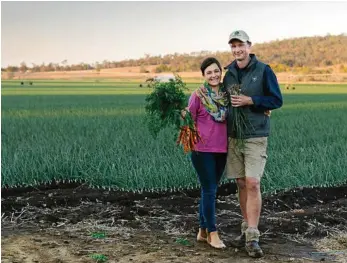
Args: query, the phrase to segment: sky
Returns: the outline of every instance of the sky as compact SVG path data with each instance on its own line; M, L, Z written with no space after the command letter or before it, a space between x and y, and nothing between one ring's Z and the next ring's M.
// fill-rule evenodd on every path
M103 60L116 61L141 58L146 54L153 55L162 55L176 53L187 53L204 50L213 51L229 51L228 36L234 30L245 30L254 44L295 37L347 34L347 2L292 2L238 2L234 1L226 2L90 2L8 2L1 1L1 66L18 65L23 61L29 66L50 62L57 63L67 60L68 64L102 62Z

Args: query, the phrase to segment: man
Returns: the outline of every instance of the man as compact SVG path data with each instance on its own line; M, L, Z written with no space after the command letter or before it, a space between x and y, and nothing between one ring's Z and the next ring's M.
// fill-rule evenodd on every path
M227 70L223 80L223 85L227 88L234 84L241 84L241 95L230 95L231 106L229 106L228 123L228 143L227 170L227 177L236 179L238 189L241 212L244 220L241 225L241 235L234 241L234 245L239 246L245 246L246 250L251 257L263 257L263 252L259 245L259 234L258 226L262 201L260 187L260 181L263 174L266 161L267 140L270 130L270 111L281 107L283 102L281 92L275 74L269 66L257 60L256 56L251 53L251 42L248 35L242 29L231 33L229 39L229 44L233 55L235 59L231 64L226 67ZM243 126L243 138L239 138L240 132L235 131L233 124L234 119L232 107L240 108L246 118L247 124ZM240 139L244 143L240 146Z

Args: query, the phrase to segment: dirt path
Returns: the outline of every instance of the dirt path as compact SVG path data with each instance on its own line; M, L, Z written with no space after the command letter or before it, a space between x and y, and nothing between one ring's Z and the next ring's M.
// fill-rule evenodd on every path
M264 258L256 260L248 258L244 250L231 247L230 242L239 233L240 215L236 196L227 194L234 191L231 184L220 190L217 203L217 221L223 239L228 247L222 251L213 249L204 243L196 243L198 191L171 194L167 193L155 194L151 193L135 194L127 194L113 191L89 189L81 185L62 185L53 187L42 188L30 192L17 190L13 192L2 188L2 262L35 262L39 263L86 262L132 262L136 263L159 262L188 262L192 263L205 262L312 262L324 260L326 262L343 262L347 252L347 237L340 233L347 233L347 186L337 188L313 189L297 189L264 198L264 202L260 228L262 234L261 244L266 254Z

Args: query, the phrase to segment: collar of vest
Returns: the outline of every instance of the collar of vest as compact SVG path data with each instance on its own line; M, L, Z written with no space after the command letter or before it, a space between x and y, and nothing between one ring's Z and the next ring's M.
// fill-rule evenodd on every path
M250 54L251 59L246 68L244 69L247 69L251 67L258 61L255 55L256 54ZM237 63L235 59L234 61L225 67L223 68L230 71L236 71L236 63Z

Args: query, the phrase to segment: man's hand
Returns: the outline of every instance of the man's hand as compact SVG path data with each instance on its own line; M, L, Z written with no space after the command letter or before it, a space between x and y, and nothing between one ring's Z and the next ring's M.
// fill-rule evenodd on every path
M254 104L251 97L250 97L243 95L232 95L231 98L231 102L233 107L239 107L248 105L252 105Z
M264 113L265 115L270 117L271 115L271 110L266 110Z

